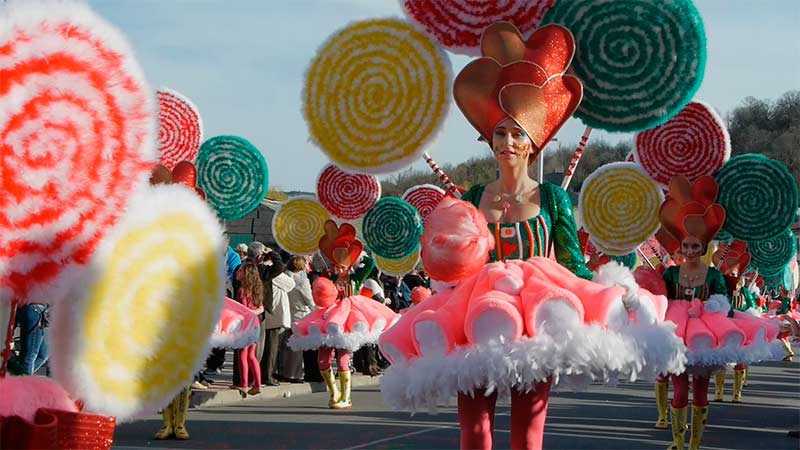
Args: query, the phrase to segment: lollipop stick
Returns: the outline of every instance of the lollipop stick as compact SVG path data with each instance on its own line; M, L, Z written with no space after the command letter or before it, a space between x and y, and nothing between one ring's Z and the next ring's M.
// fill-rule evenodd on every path
M18 305L18 301L15 297L11 302L11 306L4 348L2 354L2 363L0 366L0 378L4 378L6 376L8 363L11 353L11 346L13 338L15 318Z
M649 265L651 269L655 270L656 268L652 263L647 257L641 248L640 247L636 249L645 262Z
M576 168L584 152L585 147L593 127L587 126L582 136L578 146L575 151L562 183L561 187L566 190L569 185L572 178L574 174Z
M461 194L456 186L443 170L439 168L439 167L428 153L424 151L423 158L429 166L439 178L439 179L445 186L448 192L449 192L457 198L461 199Z
M727 244L725 248L724 248L720 257L718 261L715 265L715 269L720 269L724 262L727 255L729 251L732 246L732 244Z
M649 247L650 249L656 256L659 260L662 265L666 266L666 262L665 261L662 257L660 252L649 240L645 242Z

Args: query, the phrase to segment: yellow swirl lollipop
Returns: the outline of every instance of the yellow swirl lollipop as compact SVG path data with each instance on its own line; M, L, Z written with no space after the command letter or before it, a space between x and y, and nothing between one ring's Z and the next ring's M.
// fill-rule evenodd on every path
M309 67L304 86L304 113L313 140L334 163L345 169L375 174L396 171L420 157L444 121L450 101L451 70L449 60L429 35L405 21L394 19L380 19L356 22L332 35L323 45Z
M420 248L417 248L412 254L404 258L398 259L390 259L384 258L374 255L375 263L378 268L384 273L395 276L401 276L410 273L418 265L420 258Z
M273 217L272 229L275 240L287 252L298 255L309 255L318 251L319 241L325 234L324 224L330 217L326 209L313 197L304 196L291 199L282 204L280 208Z
M89 411L112 415L123 421L156 409L168 402L178 390L187 385L207 355L207 341L217 321L224 294L224 250L223 231L214 213L196 193L181 185L160 185L146 189L133 199L122 222L104 240L90 263L88 280L70 293L70 306L55 309L54 332L52 360L55 378L76 398L82 399Z
M626 250L629 252L645 241L659 229L658 210L664 199L663 193L649 176L636 164L628 162L616 162L600 167L587 178L582 187L579 198L579 206L583 227L591 235L594 242L600 245L614 255Z

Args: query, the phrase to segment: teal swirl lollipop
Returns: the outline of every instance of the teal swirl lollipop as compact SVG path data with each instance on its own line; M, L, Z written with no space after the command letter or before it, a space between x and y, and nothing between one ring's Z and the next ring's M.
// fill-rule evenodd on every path
M411 204L397 197L383 197L375 205L365 216L362 223L363 234L366 245L373 253L382 258L394 260L398 260L407 257L416 251L420 244L420 238L422 234L422 219L419 213Z
M761 274L776 274L781 271L790 262L792 257L796 254L796 242L791 230L787 229L773 238L757 241L752 241L748 242L748 251L751 256L751 265L758 269Z
M724 207L726 214L724 229L735 238L749 242L770 239L785 231L795 220L798 207L798 187L786 166L761 154L748 153L731 158L715 176L719 188L718 203Z
M635 132L662 124L681 110L692 98L702 82L706 59L706 45L704 29L699 13L690 0L562 0L556 2L546 13L541 24L556 23L564 25L574 34L577 47L572 67L584 86L584 98L575 115L590 127L613 131Z
M724 242L729 243L733 241L734 239L732 235L723 229L721 229L714 238L713 240L720 242Z
M264 198L268 190L268 167L261 152L246 139L236 136L216 136L204 142L200 148L196 161L199 187L205 192L208 202L222 220L235 220L243 217L256 209Z

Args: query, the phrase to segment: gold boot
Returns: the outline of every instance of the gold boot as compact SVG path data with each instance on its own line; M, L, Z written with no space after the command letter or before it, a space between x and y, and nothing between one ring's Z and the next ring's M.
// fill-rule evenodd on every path
M703 434L707 421L709 408L707 404L706 406L692 406L692 419L690 437L689 450L699 450Z
M712 401L719 402L723 401L723 397L724 387L726 375L726 371L723 367L723 369L715 373L715 379L714 377L715 385L715 394Z
M352 371L339 371L340 390L341 394L340 400L332 407L335 409L347 409L352 407L351 396L351 386L352 382L351 377Z
M687 406L680 408L671 407L672 417L672 430L673 444L666 450L684 450L687 413Z
M744 371L744 376L743 385L744 387L748 387L748 380L749 370L749 366L745 366Z
M189 399L191 391L190 387L182 390L176 398L177 402L174 408L174 426L175 438L179 440L189 440L189 434L185 426L186 418L189 405Z
M784 361L791 362L794 355L793 351L789 342L787 338L786 338L781 339L781 340L785 355Z
M170 439L173 435L174 431L173 426L173 405L176 401L176 399L172 399L174 400L169 404L164 407L162 413L163 425L161 429L155 434L154 438L157 440L163 440Z
M329 394L330 394L329 399L328 408L334 408L334 405L339 402L340 396L338 391L337 386L333 373L331 369L321 370L320 372L326 384Z
M655 387L655 395L658 412L658 418L654 428L661 429L668 429L667 417L668 397L668 382L656 382Z
M732 403L742 403L742 390L744 382L745 373L745 369L734 370L733 394Z

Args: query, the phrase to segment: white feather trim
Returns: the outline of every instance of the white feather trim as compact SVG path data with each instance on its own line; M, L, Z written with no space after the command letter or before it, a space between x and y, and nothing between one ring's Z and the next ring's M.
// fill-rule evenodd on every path
M744 347L735 346L696 350L687 352L688 366L718 366L733 363L739 363L748 365L764 361L778 361L783 359L785 355L783 349L782 343L778 340L770 342L761 341Z
M412 411L427 410L435 413L438 406L446 405L458 392L471 393L476 389L483 388L506 395L513 389L528 391L534 388L535 384L552 376L554 386L574 388L584 387L591 381L614 383L620 376L631 381L641 377L655 378L661 372L683 372L685 359L683 342L674 334L674 324L658 327L627 327L623 333L608 331L597 325L579 324L573 327L544 328L557 335L540 332L535 338L525 338L509 343L492 342L477 346L459 347L448 355L418 358L408 362L398 361L386 371L381 386L384 401L393 408Z
M758 308L752 307L744 311L746 313L754 317L761 318L762 316L762 312Z
M259 328L253 328L245 332L229 333L221 333L216 328L209 341L210 348L243 349L258 342L259 335L260 331Z
M634 294L638 292L639 287L631 271L620 263L615 261L611 261L608 263L600 266L593 279L594 282L607 286L613 286L617 285L625 288L628 294Z
M353 352L368 344L377 344L379 338L383 330L373 332L332 333L316 334L311 334L304 336L295 333L289 338L288 343L289 347L295 351L313 350L322 347L345 349Z
M730 311L731 307L728 299L726 296L719 294L712 294L704 303L704 311L707 313L719 313L726 314Z

